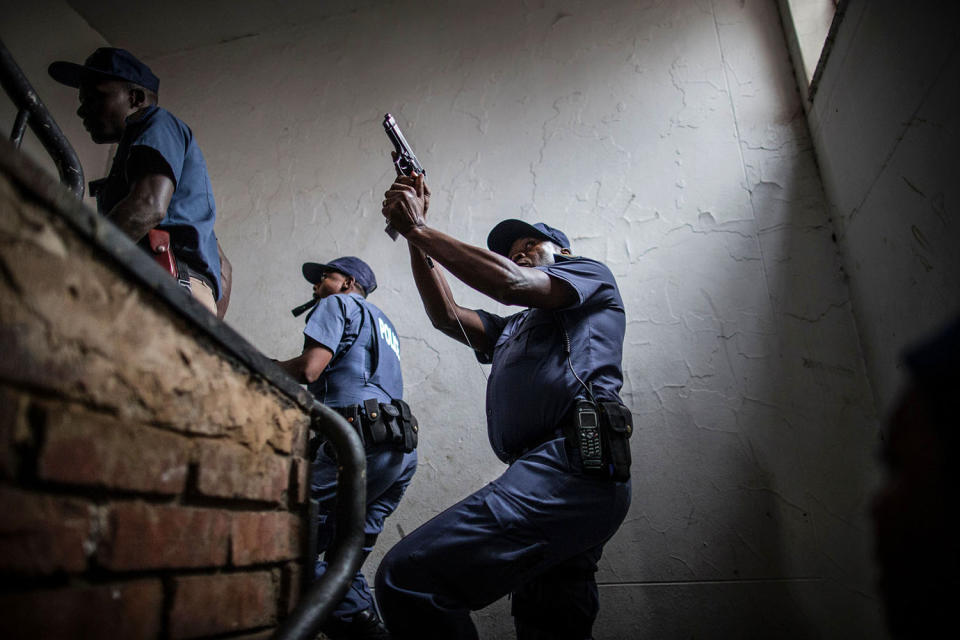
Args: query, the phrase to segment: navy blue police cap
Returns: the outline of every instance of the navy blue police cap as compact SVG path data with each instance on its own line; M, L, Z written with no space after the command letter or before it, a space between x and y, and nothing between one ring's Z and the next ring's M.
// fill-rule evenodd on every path
M65 61L55 61L48 66L48 73L53 79L65 85L76 88L86 81L111 80L125 80L145 88L155 93L159 90L159 80L150 68L124 49L103 47L96 50L88 57L83 65Z
M570 249L570 244L566 235L561 231L541 222L532 224L516 219L507 219L496 225L489 234L487 240L487 245L490 250L501 255L509 258L508 253L513 243L519 238L534 237L550 241L562 248Z
M368 296L378 287L375 276L369 265L359 258L352 256L345 256L332 260L325 264L309 262L302 264L302 272L306 280L313 284L320 283L324 272L333 271L352 277L356 283L361 287Z

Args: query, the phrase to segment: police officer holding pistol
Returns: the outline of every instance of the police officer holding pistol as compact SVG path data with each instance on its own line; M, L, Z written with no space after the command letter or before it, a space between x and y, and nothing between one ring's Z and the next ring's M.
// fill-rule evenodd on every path
M307 317L302 355L278 364L308 388L318 400L341 414L358 432L366 449L367 493L364 552L369 555L387 516L395 510L416 469L417 424L402 396L402 380L397 332L388 317L365 298L378 287L374 273L364 261L347 255L323 264L309 262L302 265L303 276L313 285L316 305ZM379 618L369 586L359 569L349 590L322 630L331 640L364 638L381 639L390 637ZM331 447L323 446L316 451L311 471L311 495L319 501L318 546L321 553L329 546L335 531L334 508L337 473L337 464ZM326 571L326 563L318 560L315 571L317 578Z
M625 319L623 303L612 272L600 262L572 255L567 235L545 224L506 220L495 226L487 238L488 250L467 244L426 225L429 193L421 175L398 177L384 197L383 216L407 239L414 278L429 318L439 330L473 348L481 363L492 363L486 393L488 435L493 451L510 467L498 478L405 536L385 557L376 576L377 595L386 624L395 638L477 639L469 613L511 593L515 629L520 640L589 639L599 606L595 572L604 545L623 521L630 503L629 458L630 413L619 400ZM461 281L502 303L527 308L507 317L457 306L436 261Z

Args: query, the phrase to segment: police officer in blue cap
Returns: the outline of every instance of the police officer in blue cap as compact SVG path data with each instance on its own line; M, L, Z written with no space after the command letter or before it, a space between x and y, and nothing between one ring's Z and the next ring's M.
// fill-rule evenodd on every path
M157 106L159 81L150 69L125 49L99 48L82 65L65 61L52 62L47 71L56 81L79 90L80 105L77 112L94 142L100 144L118 143L109 176L90 183L90 194L96 197L98 210L147 251L170 253L179 282L203 305L222 318L229 298L230 266L219 247L214 231L216 213L210 180L204 158L189 127L169 112ZM153 248L147 234L154 229L164 232L163 239L155 239Z
M426 225L429 192L420 175L398 178L384 196L383 215L407 239L414 278L430 319L439 330L473 348L480 362L492 364L486 392L488 436L494 453L509 466L500 477L418 528L398 543L382 561L376 579L377 595L386 624L395 638L476 639L478 634L468 614L512 593L512 611L519 640L588 639L599 607L594 574L604 545L620 526L630 504L629 459L630 412L620 402L622 347L625 329L624 307L612 272L598 261L572 255L567 235L545 224L508 220L496 225L487 238L488 250L467 244ZM507 317L457 306L435 261L471 287L502 303L527 308Z
M318 400L340 413L357 431L365 445L367 470L367 502L364 553L370 553L387 517L395 510L416 469L417 424L402 397L403 389L398 338L394 326L384 313L365 298L377 288L376 276L364 260L347 255L323 264L309 262L302 265L303 275L313 286L316 305L308 315L304 332L304 346L301 355L278 364L308 388ZM350 588L323 630L330 638L390 638L377 613L369 586L359 569ZM337 475L337 465L331 448L324 446L317 449L311 471L311 493L319 502L318 540L321 553L327 548L335 532L334 506ZM317 578L325 572L327 563L318 560L315 571Z

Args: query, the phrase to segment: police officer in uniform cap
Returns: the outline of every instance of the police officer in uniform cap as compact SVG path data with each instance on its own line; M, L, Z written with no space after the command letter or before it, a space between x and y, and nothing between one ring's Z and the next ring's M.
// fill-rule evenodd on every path
M305 321L303 352L297 357L278 364L307 387L319 401L339 412L353 425L364 442L367 468L367 503L364 551L369 555L386 518L395 510L416 469L416 425L403 398L399 343L394 326L384 313L365 298L378 287L373 271L359 258L346 256L322 264L309 262L302 265L303 276L313 285L316 304ZM351 586L322 631L331 638L390 638L377 613L369 586L359 569ZM336 525L334 507L337 471L330 447L318 447L311 469L311 494L319 503L319 551L324 551L332 540ZM326 562L318 560L315 571L317 578L326 571Z
M495 454L509 466L501 476L407 535L384 558L376 577L377 596L384 619L394 638L476 639L478 635L469 614L511 593L515 626L519 640L588 640L600 604L594 575L604 545L620 526L630 504L629 459L630 412L619 401L625 317L620 293L610 269L598 261L572 255L566 234L545 224L506 219L490 231L487 249L466 244L426 225L429 192L421 176L398 177L384 197L383 214L408 241L413 275L428 315L436 328L473 348L480 362L492 363L486 391L488 437ZM468 285L501 303L527 308L507 317L457 306L436 262Z

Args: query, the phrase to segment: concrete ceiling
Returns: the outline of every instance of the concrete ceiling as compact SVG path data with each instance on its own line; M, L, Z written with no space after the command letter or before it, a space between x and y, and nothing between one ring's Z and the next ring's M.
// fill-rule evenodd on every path
M221 43L262 33L316 22L357 11L376 4L379 0L165 0L161 2L140 2L128 0L67 0L68 4L112 45L129 49L141 58L153 58L180 51Z

